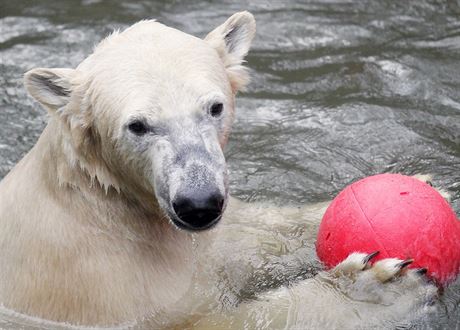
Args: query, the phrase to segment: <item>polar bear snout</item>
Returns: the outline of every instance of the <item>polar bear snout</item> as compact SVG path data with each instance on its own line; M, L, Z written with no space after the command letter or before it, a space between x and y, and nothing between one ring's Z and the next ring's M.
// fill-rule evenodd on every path
M203 189L199 191L189 191L178 194L172 203L173 208L177 218L173 220L178 227L189 230L203 230L211 228L214 225L220 220L224 207L225 197L217 190L205 190Z
M228 197L228 176L226 163L217 133L213 128L205 130L201 128L200 124L190 120L189 124L183 122L177 130L170 129L171 132L168 137L157 141L151 156L152 171L153 175L152 181L156 197L161 207L168 218L175 226L185 230L196 231L208 229L218 223L224 211Z

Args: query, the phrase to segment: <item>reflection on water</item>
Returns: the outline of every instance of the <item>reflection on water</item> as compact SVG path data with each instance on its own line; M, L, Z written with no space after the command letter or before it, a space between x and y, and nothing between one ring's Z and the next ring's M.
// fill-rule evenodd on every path
M0 0L0 177L4 176L24 153L33 145L45 124L46 114L27 97L21 82L23 72L35 67L74 67L90 52L94 44L114 28L126 26L142 18L151 17L198 36L203 36L233 12L246 9L254 13L258 24L258 32L253 49L248 58L253 78L248 91L239 97L237 121L226 153L230 165L232 193L246 200L273 200L278 203L291 202L313 202L331 198L347 184L359 178L382 172L432 173L438 183L452 193L455 212L460 213L460 1L320 1L316 2L278 1L272 3L235 1L220 2L154 1L104 1L96 0L66 1ZM425 327L460 327L460 285L458 281L446 291L437 314Z

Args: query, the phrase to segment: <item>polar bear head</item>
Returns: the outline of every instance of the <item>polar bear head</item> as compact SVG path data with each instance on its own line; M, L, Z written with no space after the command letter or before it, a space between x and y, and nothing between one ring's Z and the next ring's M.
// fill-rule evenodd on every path
M55 135L72 171L82 170L91 180L107 190L112 189L162 210L176 226L190 230L203 230L211 227L221 219L228 195L226 164L222 150L226 143L234 115L234 99L236 92L244 87L248 79L243 63L255 33L255 20L248 11L235 14L205 37L200 39L150 20L140 22L121 32L115 32L100 43L91 55L75 69L34 69L25 74L25 84L30 94L47 109L57 131ZM59 180L66 182L64 174Z

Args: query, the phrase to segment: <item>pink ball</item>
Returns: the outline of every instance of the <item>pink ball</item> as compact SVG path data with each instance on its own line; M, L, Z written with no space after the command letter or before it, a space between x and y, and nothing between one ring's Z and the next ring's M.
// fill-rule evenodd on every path
M346 187L332 202L326 211L321 223L316 244L317 257L329 268L333 267L353 252L370 253L376 251L381 251L375 260L386 258L414 259L412 268L424 267L428 269L428 275L440 285L444 285L454 280L460 270L460 222L450 206L434 188L414 178L397 174L383 174L365 178Z

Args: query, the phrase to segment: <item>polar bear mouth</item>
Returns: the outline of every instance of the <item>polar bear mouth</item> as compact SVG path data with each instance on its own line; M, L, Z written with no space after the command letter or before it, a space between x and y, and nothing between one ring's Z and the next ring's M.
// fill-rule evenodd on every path
M184 221L176 217L172 217L172 221L178 228L190 231L202 231L213 228L221 219L223 215L217 215L216 213L216 217L210 221L208 221L206 216L192 216L194 217L189 219L192 221L188 222Z

